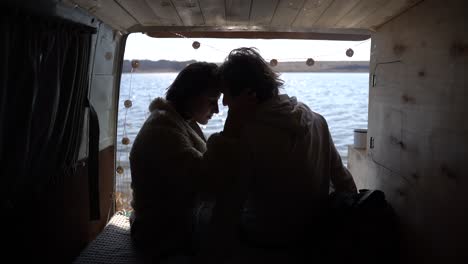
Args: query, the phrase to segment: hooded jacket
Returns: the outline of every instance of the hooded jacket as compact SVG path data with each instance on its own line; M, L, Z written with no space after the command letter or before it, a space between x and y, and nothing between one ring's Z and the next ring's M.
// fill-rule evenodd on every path
M219 222L227 221L233 224L233 220L225 220L236 217L233 212L242 212L245 231L252 239L271 242L288 243L296 240L308 229L318 223L329 192L330 181L337 191L347 191L356 192L356 187L350 172L344 167L331 137L326 120L321 115L310 110L306 105L287 95L280 95L258 105L253 117L244 128L239 139L228 138L221 133L213 135L208 142L208 154L222 157L222 165L231 169L224 170L226 178L233 178L218 192L217 203L214 213Z

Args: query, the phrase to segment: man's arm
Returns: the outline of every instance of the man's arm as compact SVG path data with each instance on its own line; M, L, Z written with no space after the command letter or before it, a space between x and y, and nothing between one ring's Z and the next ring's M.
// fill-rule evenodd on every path
M246 150L243 143L239 137L232 137L223 133L215 133L208 140L207 147L207 151L204 156L204 164L207 166L211 180L208 184L214 197L216 202L214 207L208 235L208 244L205 252L201 252L201 258L206 262L219 263L234 255L239 246L239 233L241 213L247 194L249 174Z
M246 172L241 169L248 160L247 155L246 145L242 136L247 117L246 114L241 112L230 109L222 132L213 134L207 141L207 150L204 156L204 165L205 177L204 179L206 191L216 193L225 188L237 179Z
M348 169L344 166L340 156L335 146L330 135L330 144L331 166L331 181L334 187L337 192L352 192L356 193L357 189L353 178L351 174Z
M331 135L328 126L326 119L323 116L319 115L323 125L324 141L328 140L330 164L330 179L336 192L358 192L353 178L351 174L345 166L344 166L338 151L335 146Z

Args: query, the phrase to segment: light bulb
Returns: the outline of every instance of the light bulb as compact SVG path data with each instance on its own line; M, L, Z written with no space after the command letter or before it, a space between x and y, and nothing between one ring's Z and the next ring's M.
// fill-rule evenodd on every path
M139 60L132 60L131 63L132 68L134 68L134 69L138 68L140 64Z
M116 172L119 174L123 174L124 170L122 166L118 166L116 169Z
M127 137L123 137L121 141L123 145L127 145L130 144L130 139Z
M278 62L276 59L272 59L271 61L270 59L270 65L273 67L277 66Z
M132 101L130 100L126 100L124 101L124 105L127 109L128 108L132 107Z

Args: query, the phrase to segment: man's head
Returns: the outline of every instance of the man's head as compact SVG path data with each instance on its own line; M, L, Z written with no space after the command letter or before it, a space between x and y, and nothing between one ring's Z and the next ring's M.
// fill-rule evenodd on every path
M278 95L279 93L279 88L283 85L283 81L279 77L279 75L270 68L268 64L260 55L255 48L244 48L233 49L219 69L219 75L223 85L223 104L230 107L239 99L242 94L244 96L249 95L256 98L256 103L260 103Z

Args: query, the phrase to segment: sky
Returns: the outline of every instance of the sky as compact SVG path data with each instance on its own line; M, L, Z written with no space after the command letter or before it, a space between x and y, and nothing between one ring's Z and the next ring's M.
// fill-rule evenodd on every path
M214 38L206 39L178 37L174 38L153 38L141 33L133 33L128 37L125 50L124 58L128 60L136 59L143 60L172 60L181 61L192 60L214 62L222 62L232 49L240 47L257 47L260 53L266 60L277 59L279 62L284 61L299 61L311 58L317 61L368 61L370 57L370 39L363 41L335 41L313 40L276 40L254 39L216 39ZM354 51L353 57L347 57L345 51L350 48ZM192 42L197 41L201 44L199 49L192 48Z

